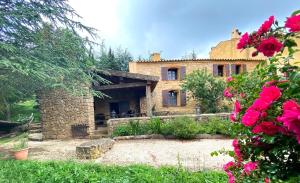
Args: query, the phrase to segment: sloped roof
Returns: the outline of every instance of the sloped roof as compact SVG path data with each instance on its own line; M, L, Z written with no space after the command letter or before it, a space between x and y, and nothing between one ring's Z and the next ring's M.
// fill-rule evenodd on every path
M103 71L98 73L101 74L108 76L115 76L127 78L143 80L148 81L159 81L159 77L157 76L145 75L143 74L133 73L122 71L110 70L106 70L108 71Z
M208 59L202 58L200 59L162 59L158 61L145 60L141 60L133 61L134 62L150 63L163 62L192 62L190 61L194 62L198 62L211 61L265 61L265 59L249 59L241 58L237 58L231 59L233 58L216 59Z

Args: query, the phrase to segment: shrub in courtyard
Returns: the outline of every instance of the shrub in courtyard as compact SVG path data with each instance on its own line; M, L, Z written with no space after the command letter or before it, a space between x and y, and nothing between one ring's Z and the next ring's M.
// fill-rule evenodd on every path
M191 118L187 117L178 117L180 118L175 118L171 121L170 122L173 126L173 133L171 134L180 139L191 139L195 138L198 133L198 126L196 121Z
M200 106L203 113L211 113L220 112L220 111L225 109L226 110L227 109L221 106L220 105L221 101L223 98L223 91L225 87L225 82L221 79L219 79L215 77L211 74L206 71L208 70L197 70L186 76L186 78L182 86L182 88L190 92L191 92L193 99L195 99Z
M269 57L269 64L264 63L260 64L250 76L245 75L235 76L230 78L226 91L234 105L234 110L230 117L233 123L241 129L233 143L234 152L228 153L234 156L234 161L227 163L224 167L229 179L229 183L238 182L300 182L299 172L300 168L300 76L299 67L290 64L293 54L297 51L295 39L299 38L300 24L300 11L297 11L286 20L285 26L279 26L273 16L266 20L258 30L250 34L246 33L242 36L237 46L240 49L249 47L253 47L257 50L253 54L261 53ZM287 57L282 54L284 49L287 51Z
M161 129L162 123L160 119L161 118L151 118L149 122L150 123L147 123L149 131L147 132L150 134L161 134Z
M240 128L234 125L228 120L223 120L219 118L212 118L207 121L201 122L199 122L198 127L198 134L218 134L227 135L231 137L233 137L237 134L240 129Z

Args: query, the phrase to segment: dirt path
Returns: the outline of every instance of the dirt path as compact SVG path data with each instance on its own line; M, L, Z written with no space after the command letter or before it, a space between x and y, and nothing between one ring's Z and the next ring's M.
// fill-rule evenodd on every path
M103 164L130 165L128 164L146 164L154 166L168 165L177 166L180 164L184 167L191 170L214 169L218 169L222 168L223 164L231 160L231 157L225 156L211 157L210 154L212 151L219 150L223 148L227 149L231 149L231 144L232 140L226 140L206 139L190 141L168 140L156 140L149 139L145 140L124 140L115 142L113 148L102 156L102 157L96 160L89 160L87 161ZM89 140L72 140L66 141L52 140L54 141L32 142L29 143L30 149L29 158L36 160L76 160L75 150L76 146Z
M227 149L231 149L231 140L202 139L202 140L189 141L169 140L142 140L120 141L115 144L111 150L102 157L95 161L99 163L125 165L138 163L147 164L154 166L169 165L176 166L181 165L186 168L191 170L214 169L218 169L222 168L223 164L231 160L231 157L225 156L211 157L210 154L212 151L219 150L223 148Z

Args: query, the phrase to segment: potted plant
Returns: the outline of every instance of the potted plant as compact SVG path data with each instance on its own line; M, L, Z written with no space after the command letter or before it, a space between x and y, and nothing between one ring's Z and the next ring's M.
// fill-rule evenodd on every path
M14 145L13 152L14 158L17 160L26 160L28 157L28 146L27 139L23 139L21 140L17 143Z

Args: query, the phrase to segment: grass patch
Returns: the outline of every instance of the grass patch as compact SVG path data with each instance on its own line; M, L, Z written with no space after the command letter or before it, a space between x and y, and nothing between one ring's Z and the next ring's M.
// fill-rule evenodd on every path
M16 182L23 183L46 182L52 183L53 182L67 182L112 183L173 183L223 183L227 182L227 176L222 172L212 171L190 172L180 169L168 167L156 168L143 165L125 166L124 167L118 166L102 166L94 164L82 164L71 162L47 162L6 160L4 161L0 161L0 182L3 183Z

